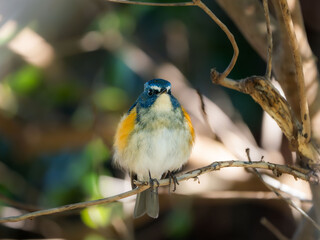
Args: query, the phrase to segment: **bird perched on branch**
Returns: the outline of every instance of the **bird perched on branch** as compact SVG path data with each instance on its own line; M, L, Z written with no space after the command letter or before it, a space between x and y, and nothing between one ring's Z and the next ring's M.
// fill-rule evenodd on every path
M135 218L139 217L147 213L150 217L157 218L159 213L158 189L154 185L164 174L171 173L181 168L187 161L190 155L194 139L194 130L189 115L171 93L171 83L162 79L154 79L145 83L143 92L129 110L122 118L118 126L115 137L114 150L114 163L121 168L129 172L133 183L134 178L140 181L150 181L152 187L137 195L134 213Z

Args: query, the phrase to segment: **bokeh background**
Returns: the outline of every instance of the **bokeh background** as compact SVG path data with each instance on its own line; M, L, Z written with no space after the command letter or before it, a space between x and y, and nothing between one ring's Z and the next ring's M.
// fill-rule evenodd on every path
M222 72L227 66L232 56L232 48L226 36L206 14L196 7L153 7L126 5L97 0L0 0L0 208L0 217L18 215L30 211L115 195L131 188L126 174L112 167L112 152L113 136L121 115L128 110L143 89L143 83L155 77L164 78L172 82L174 94L189 112L196 129L197 139L189 164L183 169L191 169L207 165L213 161L237 159L245 159L245 148L250 147L253 160L259 160L263 154L266 160L281 163L291 155L278 127L264 115L259 106L249 97L243 94L210 83L210 69L214 67ZM259 221L264 217L274 224L287 236L291 236L299 216L273 194L269 192L255 176L240 169L227 169L201 176L198 180L181 183L176 194L168 194L168 189L160 189L160 217L155 220L145 217L133 221L132 216L134 197L119 202L15 223L0 224L0 238L52 238L92 240L113 239L276 239ZM229 28L235 37L240 49L239 59L230 77L235 79L264 74L265 64L248 44L231 21L214 1L204 1ZM285 175L282 180L297 190L297 195L305 199L309 198L308 186ZM208 119L207 123L201 110L199 97L195 89L205 96ZM310 29L314 45L318 43L316 30Z

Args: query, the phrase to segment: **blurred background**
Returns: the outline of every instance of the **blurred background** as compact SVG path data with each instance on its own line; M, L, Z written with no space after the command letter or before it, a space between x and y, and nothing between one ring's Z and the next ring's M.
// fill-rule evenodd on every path
M0 217L22 214L31 211L110 196L130 190L128 176L112 166L112 144L116 126L122 114L126 112L142 91L144 82L156 77L167 79L172 83L174 94L190 114L196 130L196 141L190 161L184 170L196 168L207 165L214 161L238 159L246 160L245 149L250 147L252 159L258 161L263 155L267 161L284 164L284 157L289 162L292 156L279 129L252 99L245 95L210 83L210 69L215 66L220 72L226 68L233 54L231 46L225 35L207 15L196 7L153 7L126 5L97 0L0 0ZM197 180L180 183L176 193L168 194L167 187L160 190L160 217L155 220L145 217L133 221L132 216L134 197L118 202L15 223L0 224L0 238L51 238L92 240L111 239L192 239L200 238L225 239L277 239L260 221L264 217L288 237L293 234L299 215L265 188L258 178L242 169L227 169L203 175ZM204 1L229 28L235 37L240 49L239 59L230 77L238 79L253 75L264 75L266 65L251 48L230 20L214 1ZM308 185L289 176L282 176L281 180L297 198L304 200L310 199ZM197 90L203 95L209 120L204 119ZM317 36L319 29L308 29L315 46L319 46ZM298 202L301 206L309 208L308 201Z

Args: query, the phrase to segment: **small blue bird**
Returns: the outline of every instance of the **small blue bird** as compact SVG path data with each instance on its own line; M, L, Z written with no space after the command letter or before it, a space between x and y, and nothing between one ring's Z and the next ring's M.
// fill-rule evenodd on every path
M114 150L114 163L121 168L129 172L131 178L135 177L141 181L156 181L166 174L180 169L187 161L190 155L195 136L194 131L189 115L171 93L171 83L162 79L154 79L144 84L144 92L138 98L134 104L122 118L118 126L115 137ZM147 213L150 217L157 218L159 213L159 204L157 188L151 188L137 195L134 213L135 218L139 217Z

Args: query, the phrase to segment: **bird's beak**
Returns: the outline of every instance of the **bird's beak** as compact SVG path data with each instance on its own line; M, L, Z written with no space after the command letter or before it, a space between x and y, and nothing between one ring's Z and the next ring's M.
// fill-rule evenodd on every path
M160 93L161 94L162 94L168 91L167 90L165 87Z

